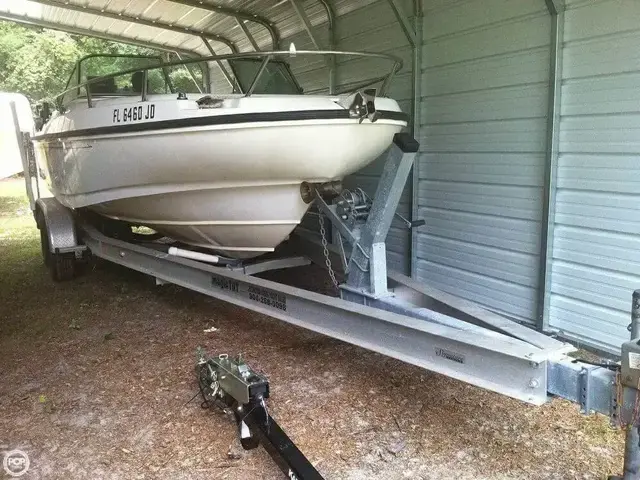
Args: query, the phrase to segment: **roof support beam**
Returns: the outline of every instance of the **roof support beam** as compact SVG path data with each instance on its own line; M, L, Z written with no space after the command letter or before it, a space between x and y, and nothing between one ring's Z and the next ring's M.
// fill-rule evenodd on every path
M257 51L261 50L248 28L244 21L236 17L235 19L237 23L237 24L243 32L251 44L253 48L256 52Z
M319 0L326 11L328 26L329 50L335 50L336 46L336 39L335 20L336 16L333 8L327 0ZM332 55L329 59L329 94L333 96L336 87L337 65L337 59L335 55Z
M196 8L199 8L235 18L239 20L247 20L258 24L264 27L270 34L272 42L272 48L276 51L279 47L279 34L276 28L267 18L244 11L218 5L207 3L201 0L168 0L168 1Z
M565 1L563 0L544 0L547 8L550 15L557 15L565 11Z
M327 0L318 0L326 11L327 19L329 36L329 49L331 50L335 49L336 45L336 41L335 20L336 16L333 8Z
M198 52L189 50L179 49L167 45L124 37L120 37L99 31L86 29L78 27L31 18L26 16L9 13L0 12L0 19L11 21L22 24L34 26L81 35L98 38L105 40L117 42L169 52L178 52L183 55L194 56L201 56Z
M313 27L306 14L300 0L289 0L296 14L302 23L316 50L322 50L322 49L313 31ZM325 10L327 15L328 33L329 46L327 50L334 50L336 42L335 39L335 14L328 0L318 0ZM328 59L324 60L329 69L329 94L332 95L335 90L337 67L337 60L335 55L330 55Z
M223 75L231 87L235 89L235 83L232 76L230 75L228 71L224 65L221 61L217 61L218 66L220 69ZM209 51L212 56L218 55L210 44L207 38L201 37L204 44Z
M315 36L312 29L313 28L299 0L289 0L298 17L301 21L316 50L321 50L320 45Z
M401 6L397 0L387 0L406 37L413 48L416 44L416 33L414 28L406 14Z
M102 9L96 9L70 3L54 0L30 0L36 3L68 10L76 11L132 23L180 33L202 37L225 44L235 53L239 51L233 42L223 36L172 24L168 24L154 20L145 19L138 17L133 17L121 12L109 11Z

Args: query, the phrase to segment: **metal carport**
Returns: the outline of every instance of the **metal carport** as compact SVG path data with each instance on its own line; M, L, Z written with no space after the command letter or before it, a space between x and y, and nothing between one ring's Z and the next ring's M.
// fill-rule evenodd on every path
M614 0L596 3L579 0L456 1L452 0L343 2L285 0L274 4L264 1L239 2L234 8L200 1L168 0L122 1L92 0L83 2L37 0L10 1L0 7L0 18L131 43L189 55L284 48L293 41L299 49L365 50L393 53L406 61L390 92L414 117L413 130L421 145L420 157L399 209L403 216L426 219L426 227L410 234L401 227L393 227L387 240L390 266L449 293L469 299L516 320L614 354L626 338L631 291L640 283L637 267L640 262L640 223L636 220L640 204L636 183L640 108L636 103L640 71L631 61L640 42L640 5L630 0ZM376 72L375 62L312 64L295 71L310 91L329 80L331 88L350 84L357 77ZM380 173L380 164L374 164L347 181L372 190Z
M405 68L394 80L390 94L415 118L414 129L422 150L399 209L403 215L426 219L426 226L410 234L401 226L393 226L387 240L390 266L450 293L471 299L511 318L615 354L626 335L630 293L640 282L636 267L640 261L637 189L632 179L637 177L637 102L638 70L631 61L640 39L637 22L640 6L632 0L597 2L549 0L430 1L388 0L351 2L322 0L244 1L231 4L196 0L34 0L9 0L0 5L0 18L192 55L286 48L293 41L299 49L365 50L394 53L405 60ZM315 63L296 70L297 75L310 91L328 83L337 88L376 71L377 66L365 60L347 64ZM381 168L375 163L346 182L373 189Z

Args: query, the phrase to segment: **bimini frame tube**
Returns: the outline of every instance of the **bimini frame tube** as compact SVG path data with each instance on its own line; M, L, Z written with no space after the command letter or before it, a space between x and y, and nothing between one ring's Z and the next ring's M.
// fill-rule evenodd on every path
M194 63L207 62L219 62L243 58L259 58L266 59L250 84L254 89L266 68L266 64L272 59L281 57L287 58L293 55L288 51L272 51L260 52L247 52L186 59L174 62L160 62L155 64L128 69L108 75L93 78L69 88L60 93L57 98L61 98L67 93L73 90L119 76L161 68L169 68L175 66L187 66ZM379 94L384 95L394 74L402 68L403 62L399 57L383 54L366 52L326 51L312 51L304 50L295 52L295 56L308 55L328 55L348 57L380 58L392 62L392 67L386 75L368 80L347 91L352 91L382 82ZM254 92L250 87L246 93L247 97ZM90 94L88 95L88 103L91 108Z

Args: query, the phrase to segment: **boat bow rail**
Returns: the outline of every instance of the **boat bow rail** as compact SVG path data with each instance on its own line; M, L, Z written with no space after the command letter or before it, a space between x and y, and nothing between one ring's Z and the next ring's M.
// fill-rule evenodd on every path
M283 75L293 82L298 93L303 93L289 69L288 65L280 60L302 56L316 56L338 58L370 58L384 60L391 64L388 73L348 86L343 92L334 93L331 85L326 86L331 95L352 92L379 84L378 93L384 96L395 74L402 69L403 63L399 57L387 54L368 52L359 52L324 50L302 50L298 51L293 47L288 51L261 51L237 53L191 58L184 58L174 62L164 62L160 59L146 65L141 65L109 74L92 77L83 82L81 76L81 59L77 64L74 73L77 77L69 81L69 86L56 97L56 105L59 110L64 111L65 107L63 100L66 94L77 92L84 90L89 109L93 107L91 89L92 85L96 86L123 76L141 73L139 94L141 101L147 101L149 70L161 70L169 85L167 71L175 67L184 67L189 68L193 65L211 62L226 64L238 60L260 60L260 64L255 74L249 77L246 82L240 80L241 75L232 67L233 81L234 90L248 97L255 93L257 87L271 62L277 61L284 69ZM124 55L106 55L112 57L120 57Z

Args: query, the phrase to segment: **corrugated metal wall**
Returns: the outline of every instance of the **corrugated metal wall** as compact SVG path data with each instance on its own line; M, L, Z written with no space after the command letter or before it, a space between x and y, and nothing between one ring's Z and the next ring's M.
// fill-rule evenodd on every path
M450 293L468 298L513 318L533 322L535 317L538 277L541 217L549 63L550 16L542 0L432 0L425 4L424 30L420 173L418 199L420 217L427 221L418 234L417 275L419 279Z
M537 304L549 79L551 18L543 0L425 0L418 193L419 216L428 222L417 234L416 269L418 279L458 296L465 297L518 320L534 323L538 310ZM640 285L640 180L640 95L640 3L636 0L568 0L565 14L560 135L552 258L549 327L585 344L616 353L627 336L631 292ZM411 90L411 49L386 0L378 0L355 9L349 2L336 2L338 49L390 52L405 58L405 71L395 80L391 93L410 112ZM392 269L408 270L409 234L399 226L389 233L388 248ZM319 90L327 84L329 70L321 61L293 65L306 90ZM354 78L376 73L378 66L369 62L353 62L339 65L338 84L350 83ZM357 184L373 193L382 164L378 162L346 180L348 187ZM320 41L327 46L327 32L321 10L309 10ZM313 48L307 34L299 30L284 41L294 41L298 49ZM408 216L410 211L410 190L408 186L399 211ZM411 12L410 1L404 2L405 12Z
M348 2L336 3L335 8L338 15L336 22L336 50L381 52L400 56L404 62L403 70L396 75L390 89L389 95L398 101L405 112L411 112L412 87L411 82L411 49L402 30L386 0L379 0L354 10L347 7ZM367 78L375 78L381 74L382 69L388 70L391 66L389 62L366 59L355 61L351 60L339 60L336 81L338 87ZM410 232L399 223L394 222L387 239L388 267L407 274L409 268ZM300 60L292 59L292 69L306 91L318 91L327 87L329 75L328 67L321 61L311 62L301 56ZM382 167L382 161L377 161L344 181L346 188L360 187L373 196ZM294 42L298 50L314 49L306 32L300 32L287 38L283 42ZM410 217L411 189L409 181L398 210L405 217ZM326 46L327 38L326 23L315 28L319 41ZM317 221L315 215L309 215L304 224L310 226ZM411 12L411 1L405 1L405 12Z
M568 1L565 21L560 136L550 306L550 326L560 329L568 336L618 354L620 344L627 339L632 290L640 287L640 5L637 0L596 1Z

